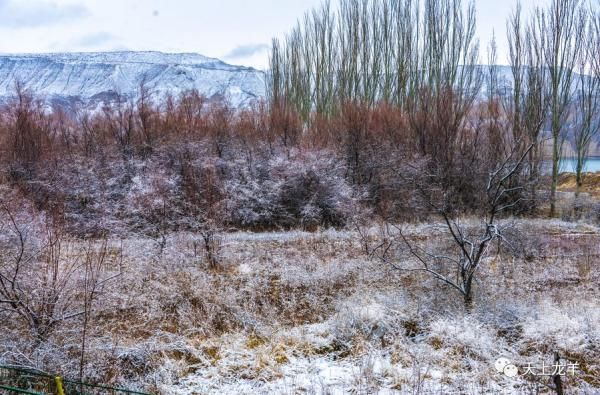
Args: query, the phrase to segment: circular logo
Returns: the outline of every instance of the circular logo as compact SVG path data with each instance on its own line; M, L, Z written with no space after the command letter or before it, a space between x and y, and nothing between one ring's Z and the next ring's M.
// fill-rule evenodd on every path
M510 365L510 361L506 358L502 357L496 360L495 365L496 370L500 373L503 373L506 366L509 365Z
M518 374L518 369L515 365L511 364L509 364L505 366L503 371L506 376L509 377L516 377Z

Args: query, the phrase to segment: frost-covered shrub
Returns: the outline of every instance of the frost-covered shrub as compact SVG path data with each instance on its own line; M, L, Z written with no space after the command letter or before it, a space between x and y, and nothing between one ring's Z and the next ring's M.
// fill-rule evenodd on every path
M321 226L328 227L339 227L345 225L355 204L352 188L347 184L340 169L336 165L325 153L307 155L297 154L291 157L277 156L268 161L249 166L245 163L237 162L233 164L237 170L228 182L229 205L231 209L231 221L234 225L260 229L301 227L311 229Z
M395 326L394 317L387 314L386 306L376 302L361 304L356 303L356 301L351 301L354 303L347 303L341 306L334 320L334 332L337 338L343 341L350 341L355 335L359 334L367 338L381 338L388 332L392 332L392 327Z
M230 222L244 228L255 228L259 229L272 227L274 220L274 213L276 210L277 192L279 188L279 183L269 178L269 168L268 163L258 163L253 166L248 166L242 161L237 161L227 166L227 172L232 175L226 182L226 188L228 197L228 201L227 205L230 211Z
M344 225L346 218L342 208L339 193L336 189L313 170L294 175L283 184L279 194L279 206L281 210L277 219L278 223L286 227L291 227L299 223L302 227L310 228L321 225L328 226L340 226Z

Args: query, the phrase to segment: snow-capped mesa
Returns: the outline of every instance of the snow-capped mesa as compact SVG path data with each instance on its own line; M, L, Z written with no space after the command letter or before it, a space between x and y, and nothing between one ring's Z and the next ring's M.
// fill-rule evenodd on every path
M45 100L50 105L60 105L73 108L78 105L88 108L96 108L100 105L113 101L120 95L125 98L135 98L139 91L141 81L145 81L147 87L157 98L169 93L176 95L182 92L195 89L209 99L226 98L234 107L244 107L265 96L264 72L252 68L230 65L218 59L190 53L132 52L132 51L119 52L26 54L0 54L0 102L14 95L15 81L20 81L29 90Z

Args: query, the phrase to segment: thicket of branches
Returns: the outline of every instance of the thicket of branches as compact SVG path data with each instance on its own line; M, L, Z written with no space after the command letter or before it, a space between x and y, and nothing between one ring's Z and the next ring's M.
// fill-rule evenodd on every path
M418 201L429 213L441 216L454 249L443 255L419 246L401 235L389 234L376 253L399 270L414 270L427 272L462 295L467 311L472 309L474 280L479 267L486 261L492 242L504 243L506 228L499 224L500 217L537 211L545 139L550 140L552 173L549 189L551 217L556 215L556 191L564 141L568 137L573 138L578 160L577 183L580 188L582 169L592 140L598 129L598 75L593 73L593 64L600 55L597 44L597 8L578 0L554 0L545 8L538 8L525 20L519 3L507 22L510 74L508 81L499 79L496 37L487 46L487 66L482 66L479 44L475 36L476 23L474 2L465 5L459 0L341 0L336 8L328 2L306 15L283 41L273 40L268 92L272 111L294 112L311 130L324 124L341 133L333 146L339 146L352 185L368 186L370 199L400 202L398 191L409 191L411 209ZM411 268L397 256L387 256L395 240L406 246L419 266ZM460 224L460 217L466 213L475 213L482 219L479 229L468 229ZM384 109L388 133L380 134L380 124L369 123ZM384 220L394 223L394 210L382 210Z
M313 111L318 115L332 116L338 113L342 103L349 101L358 101L371 107L380 102L395 105L406 110L414 109L422 99L424 88L432 95L442 94L445 90L456 88L454 93L463 101L470 101L479 88L476 67L478 60L478 43L475 37L475 9L472 3L465 12L461 0L394 0L372 1L342 0L334 11L329 1L306 15L283 41L273 39L268 89L273 106L292 106L306 122Z
M305 122L311 124L320 120L342 117L347 102L358 103L370 109L386 104L401 112L408 123L395 125L396 129L407 128L423 156L432 158L441 171L452 170L450 155L457 155L455 146L447 151L462 131L473 128L473 119L480 118L481 108L476 102L485 87L487 102L486 126L497 136L491 137L496 163L517 144L521 151L533 145L520 172L529 180L532 202L537 199L536 184L540 177L540 166L547 139L551 148L552 171L550 216L555 216L556 188L565 138L570 138L576 151L578 185L581 186L581 177L591 142L598 131L598 72L594 65L599 57L598 42L598 6L577 0L554 0L546 7L537 7L530 16L523 17L519 3L507 22L510 70L509 87L499 81L494 39L488 49L488 68L476 66L483 62L475 32L476 23L474 3L464 4L459 0L342 0L334 6L329 2L306 14L283 40L273 39L268 86L270 107L278 111L294 111ZM452 176L446 173L442 179L451 180Z
M221 234L231 229L260 230L356 226L379 217L388 225L435 215L445 224L449 243L442 252L407 235L400 226L383 236L381 244L370 252L401 270L425 272L460 294L469 313L479 295L477 276L493 251L507 241L505 217L536 212L547 188L554 204L562 143L567 138L573 139L577 157L577 183L580 188L589 147L598 132L600 72L600 11L577 0L553 0L547 9L538 9L526 19L518 6L507 21L511 78L509 89L500 81L495 39L487 47L488 66L478 66L482 57L475 35L475 6L456 0L342 0L337 8L328 3L308 14L283 41L273 41L268 100L245 109L233 109L224 102L210 102L196 91L158 98L143 79L135 97L119 96L98 111L65 112L58 107L49 112L43 101L16 81L14 98L0 109L0 311L14 320L8 323L30 334L34 345L46 341L60 326L76 321L81 335L78 356L80 377L84 376L96 301L121 273L122 254L108 251L108 234L139 232L157 237L160 255L164 252L169 230L191 230L194 259L200 254L210 271L220 270ZM545 141L550 139L553 166L551 186L541 188ZM460 218L467 213L477 215L481 221L466 227ZM408 249L413 267L392 253ZM227 328L227 321L218 313L214 327ZM82 246L72 235L100 241ZM214 289L200 286L190 278L191 289ZM201 302L198 315L205 318L207 310Z
M389 218L413 219L426 216L429 210L416 197L413 189L407 187L414 175L431 184L426 189L452 197L448 204L454 209L477 210L484 196L477 191L497 152L492 143L501 137L487 120L492 103L473 106L468 124L451 123L455 113L443 110L453 106L457 99L449 92L427 104L440 109L438 114L424 109L411 117L397 107L382 103L370 107L360 103L348 103L341 107L338 117L317 119L306 128L295 111L288 110L269 110L263 105L237 112L224 104L208 103L194 91L154 104L150 96L142 108L139 103L124 100L95 113L82 112L73 117L58 110L50 113L26 91L18 90L17 100L5 107L0 120L1 157L3 178L36 204L38 210L69 211L67 218L77 213L89 223L104 197L115 204L133 204L127 194L134 186L134 177L139 176L152 192L137 207L153 229L184 227L199 230L218 219L220 228L235 227L259 229L326 226L344 226L358 213L374 211ZM140 172L140 163L157 167L161 178L151 182ZM100 171L81 171L89 168L104 169Z
M420 188L452 212L484 212L486 179L510 157L526 156L510 181L511 198L520 202L511 207L510 213L535 212L546 188L553 192L555 184L540 189L541 167L547 140L552 140L554 170L558 169L560 146L570 132L579 160L579 185L591 142L598 131L598 10L575 0L554 0L547 9L539 9L525 18L518 6L507 22L511 79L507 88L499 75L495 41L487 45L488 66L479 66L482 56L475 34L476 19L473 4L464 4L459 0L390 0L370 1L344 0L334 6L328 3L306 15L284 41L274 41L268 83L269 100L245 109L234 109L222 102L210 102L195 91L159 98L143 79L135 98L122 96L99 111L68 114L58 108L50 112L35 95L16 82L14 99L0 111L2 177L20 189L41 209L75 210L86 215L98 209L100 197L65 190L59 183L69 184L67 164L114 164L108 176L94 170L77 188L92 191L92 184L108 186L110 176L117 180L122 201L139 171L139 162L160 163L165 180L153 183L151 195L138 207L155 230L171 226L175 216L195 230L219 220L218 228L245 227L257 229L345 225L358 212L375 212L389 219L423 218L431 211L420 196ZM566 21L585 39L575 42L569 32L553 31L567 28ZM569 64L553 66L557 55ZM579 79L575 71L587 73Z

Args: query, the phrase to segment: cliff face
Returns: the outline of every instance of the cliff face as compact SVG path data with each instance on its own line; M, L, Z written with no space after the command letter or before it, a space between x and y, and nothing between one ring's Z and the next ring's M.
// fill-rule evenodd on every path
M0 101L4 101L13 94L15 81L21 81L26 88L43 97L48 104L72 106L78 104L88 108L94 108L103 103L111 101L119 94L129 98L134 98L139 90L140 82L144 80L153 93L159 96L168 93L177 94L183 91L194 89L209 98L226 98L234 107L242 107L265 95L264 72L250 68L230 65L219 60L196 54L168 54L157 52L109 52L107 53L69 53L0 55Z

